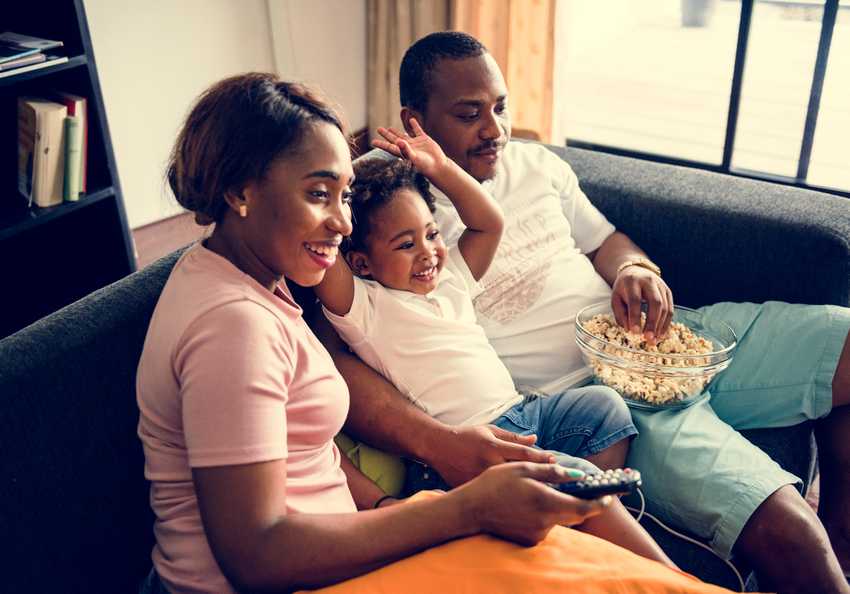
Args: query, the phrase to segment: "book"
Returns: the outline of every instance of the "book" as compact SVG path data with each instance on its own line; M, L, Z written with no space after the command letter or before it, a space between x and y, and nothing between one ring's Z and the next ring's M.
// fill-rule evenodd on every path
M81 96L61 91L55 91L50 94L48 98L52 100L65 105L68 111L68 116L72 116L79 117L82 137L81 158L79 162L80 168L78 193L85 193L87 188L87 182L88 130L87 98Z
M25 48L21 48L15 45L11 45L0 42L0 63L2 63L19 59L28 55L38 53L39 49Z
M63 41L53 40L7 31L0 34L0 47L9 48L10 51L29 52L37 52L57 48L63 46Z
M19 67L14 69L0 71L0 78L18 75L22 73L49 67L68 62L69 58L65 56L47 55L46 60L41 62Z
M46 61L46 55L40 52L38 52L19 58L10 60L0 63L0 71L9 70L35 63Z
M61 104L33 97L19 97L18 102L18 186L20 193L28 199L29 203L41 207L52 206L63 202L63 190L65 153L64 140L64 121L67 115L67 108Z
M63 197L64 201L75 201L79 200L83 140L81 118L77 116L70 115L64 118L65 165L64 170Z

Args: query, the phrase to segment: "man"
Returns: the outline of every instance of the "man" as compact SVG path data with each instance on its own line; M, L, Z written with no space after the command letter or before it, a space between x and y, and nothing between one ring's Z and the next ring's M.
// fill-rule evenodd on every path
M655 412L631 411L641 436L633 443L628 463L644 472L648 497L667 520L701 534L720 555L740 554L753 564L767 587L785 591L850 592L842 571L850 568L850 440L841 438L850 431L850 311L844 308L719 303L702 311L728 321L741 339L734 363L712 387L711 396L684 410ZM507 88L497 64L479 41L459 32L430 34L410 47L402 62L400 79L403 123L415 117L452 159L481 182L502 206L506 221L502 243L489 272L481 279L484 291L475 304L480 323L517 383L548 391L574 385L587 377L574 341L573 316L581 306L609 298L619 324L638 329L641 302L647 303L646 339L663 334L670 322L674 298L655 265L626 235L616 231L587 200L570 168L540 145L511 143ZM413 406L390 385L342 348L330 349L351 390L351 410L347 430L377 447L416 458L434 468L450 484L459 485L490 465L513 459L541 460L543 455L528 447L532 441L484 427L445 427ZM792 425L808 418L819 418L817 432L822 475L821 523L794 488L799 481L739 435L735 429ZM447 201L438 198L438 223L450 246L460 233L460 222ZM782 362L795 356L793 370Z

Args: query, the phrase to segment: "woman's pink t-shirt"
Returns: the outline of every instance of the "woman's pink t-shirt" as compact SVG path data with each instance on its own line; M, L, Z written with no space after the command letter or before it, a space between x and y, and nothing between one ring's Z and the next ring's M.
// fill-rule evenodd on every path
M140 411L138 430L145 453L145 476L152 482L150 500L155 516L153 562L166 587L173 592L233 592L212 554L204 534L190 468L243 464L287 459L286 513L332 513L357 511L340 466L340 453L331 440L341 428L348 411L348 389L325 349L303 321L301 310L282 284L273 294L226 260L198 243L187 250L175 266L163 290L151 320L137 373L137 398Z

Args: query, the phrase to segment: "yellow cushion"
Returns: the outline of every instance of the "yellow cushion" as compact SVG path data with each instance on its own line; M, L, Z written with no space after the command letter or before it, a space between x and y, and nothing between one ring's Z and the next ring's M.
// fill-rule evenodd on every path
M386 453L371 447L361 442L355 441L343 433L339 433L334 440L337 446L361 472L373 481L386 493L397 497L403 488L405 473L405 466L400 458Z

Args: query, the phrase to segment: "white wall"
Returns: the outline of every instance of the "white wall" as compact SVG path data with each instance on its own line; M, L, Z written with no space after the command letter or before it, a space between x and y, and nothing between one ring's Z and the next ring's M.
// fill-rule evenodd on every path
M130 228L135 228L182 212L164 183L164 167L177 131L193 100L210 84L229 75L251 70L274 71L276 61L283 77L312 79L344 107L354 130L365 126L366 65L365 60L365 0L350 1L260 0L149 0L141 3L129 0L84 0Z

